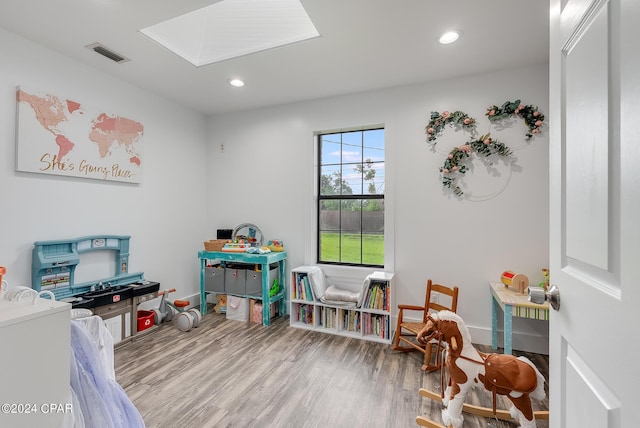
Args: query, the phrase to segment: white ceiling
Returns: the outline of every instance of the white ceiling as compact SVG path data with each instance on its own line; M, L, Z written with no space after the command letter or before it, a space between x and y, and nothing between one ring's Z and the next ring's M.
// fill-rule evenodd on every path
M541 0L300 0L321 36L317 38L197 68L140 33L141 29L216 2L209 0L3 0L0 4L0 26L44 46L207 115L212 115L324 97L449 78L548 62L548 1ZM120 65L84 47L97 41L132 61ZM452 28L462 30L464 36L452 45L439 45L436 40L441 33ZM233 88L227 83L230 77L241 77L247 84L241 88Z

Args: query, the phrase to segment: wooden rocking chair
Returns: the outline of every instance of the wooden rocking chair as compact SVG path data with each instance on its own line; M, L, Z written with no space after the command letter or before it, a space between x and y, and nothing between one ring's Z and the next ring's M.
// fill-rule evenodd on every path
M431 278L427 282L426 294L424 306L398 304L398 311L397 326L393 343L390 349L402 352L406 352L418 350L424 354L424 363L420 369L431 372L439 369L443 361L432 364L431 361L433 350L438 345L437 341L432 341L424 345L420 344L416 339L417 333L421 331L427 321L427 316L429 312L437 312L443 310L448 310L455 313L457 309L458 290L458 286L450 287L438 284L433 284ZM422 322L408 321L404 321L404 311L422 311ZM403 345L399 344L402 340ZM449 304L447 307L447 300Z

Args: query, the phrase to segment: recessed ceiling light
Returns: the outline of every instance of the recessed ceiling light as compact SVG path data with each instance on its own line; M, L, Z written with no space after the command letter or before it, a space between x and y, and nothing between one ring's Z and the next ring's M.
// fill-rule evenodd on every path
M442 44L449 44L454 42L459 39L460 35L460 32L454 31L451 31L443 33L440 37L438 41Z
M241 79L233 78L234 79L229 79L228 81L231 86L238 87L242 87L246 84Z

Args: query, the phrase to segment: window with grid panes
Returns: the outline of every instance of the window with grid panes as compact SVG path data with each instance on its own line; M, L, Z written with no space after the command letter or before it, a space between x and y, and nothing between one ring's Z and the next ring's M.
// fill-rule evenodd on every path
M340 264L356 266L384 267L384 189L385 177L384 128L376 128L353 131L324 133L318 135L319 165L318 171L317 240L318 263Z

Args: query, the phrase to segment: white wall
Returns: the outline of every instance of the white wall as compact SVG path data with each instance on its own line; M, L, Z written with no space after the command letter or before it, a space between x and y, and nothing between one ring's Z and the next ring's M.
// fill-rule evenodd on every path
M205 226L208 219L203 193L205 188L207 144L207 122L204 116L161 98L48 50L4 30L0 30L0 52L4 53L0 67L0 264L8 268L5 278L11 285L31 285L31 253L34 241L72 238L97 234L131 235L129 272L144 272L147 279L160 281L163 288L177 287L176 297L197 293L199 283L197 251L201 249ZM140 185L15 172L15 145L16 89L18 85L67 97L97 108L135 119L144 125L143 148L144 176Z
M386 199L389 240L386 247L389 266L396 274L396 302L408 303L422 302L426 278L461 286L459 313L466 319L476 342L490 343L490 299L487 281L496 280L505 269L527 274L534 283L542 280L540 270L548 263L548 142L546 132L527 145L522 142L523 123L501 131L493 130L493 136L518 149L517 163L503 192L486 201L459 200L442 190L438 170L448 149L465 140L450 129L439 141L436 154L427 143L423 131L432 110L462 110L479 120L479 132L490 130L483 117L487 106L519 98L548 112L547 65L458 79L402 87L221 116L207 120L199 114L43 48L0 29L0 50L4 56L0 67L0 203L2 225L0 239L0 264L8 268L5 278L13 285L29 285L33 241L70 238L94 234L131 234L130 272L144 271L147 278L161 281L164 287L178 287L177 296L187 296L198 291L198 262L196 255L204 239L214 238L216 229L248 222L257 224L268 238L284 239L289 255L288 268L313 261L313 132L380 123L386 125L387 163ZM15 88L19 85L63 95L144 123L144 183L136 185L15 172ZM547 325L536 322L515 322L514 348L546 352ZM470 185L492 184L480 163L468 178ZM509 177L509 168L497 167L502 177Z
M470 327L475 341L489 345L491 324L489 281L499 281L501 272L508 269L528 275L533 284L543 280L541 269L548 265L548 139L545 125L542 135L527 144L524 139L525 125L521 120L504 129L490 126L484 115L488 106L520 98L524 104L538 105L543 113L548 113L548 66L543 64L531 68L504 71L460 79L395 88L214 117L210 123L212 149L209 161L209 235L213 237L217 227L232 227L245 221L258 225L268 239L283 238L289 255L288 268L313 262L314 199L313 192L314 132L374 124L384 124L386 129L386 195L389 269L396 272L396 303L423 303L426 279L447 284L457 284L461 289L458 311ZM439 179L439 169L449 149L466 141L467 136L449 129L438 140L436 153L427 145L424 130L432 110L461 110L478 119L478 133L488 133L516 149L517 164L511 169L501 164L495 166L500 177L491 179L482 163L476 161L465 180L477 194L489 194L491 198L458 199L443 189ZM515 320L514 348L547 353L548 327L544 322Z

